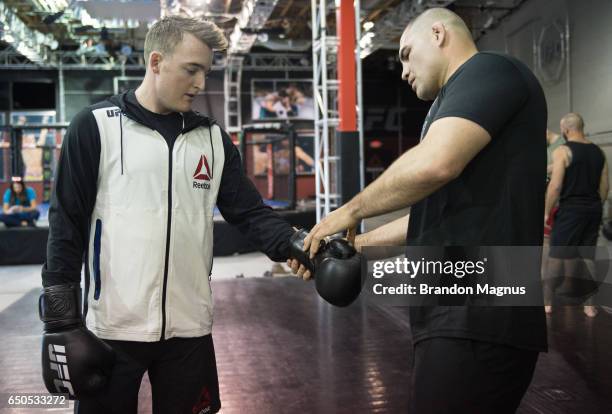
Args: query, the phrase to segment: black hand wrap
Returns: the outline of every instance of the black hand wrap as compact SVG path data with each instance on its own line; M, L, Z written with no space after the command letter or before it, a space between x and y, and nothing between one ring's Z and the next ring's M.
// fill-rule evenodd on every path
M359 296L362 287L361 268L361 256L345 239L333 239L326 243L322 241L319 250L313 259L309 259L309 252L303 251L303 241L309 233L303 229L295 233L290 240L290 255L304 265L313 275L316 282L316 288L320 296L332 305L343 307L349 305Z

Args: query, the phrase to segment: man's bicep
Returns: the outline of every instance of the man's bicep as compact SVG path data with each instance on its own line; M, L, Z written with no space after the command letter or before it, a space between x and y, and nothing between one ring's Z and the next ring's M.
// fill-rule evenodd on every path
M487 131L482 127L474 122L466 119L455 117L449 117L436 120L433 122L421 144L423 148L437 168L447 171L454 175L460 174L468 163L491 141L491 137Z

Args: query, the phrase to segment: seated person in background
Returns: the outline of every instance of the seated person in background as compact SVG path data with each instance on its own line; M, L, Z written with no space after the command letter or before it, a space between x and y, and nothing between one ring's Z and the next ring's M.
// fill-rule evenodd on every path
M35 227L35 222L39 217L40 213L37 209L35 191L31 188L26 186L21 177L13 177L10 188L5 191L3 199L3 208L0 214L0 222L4 222L7 227L26 226Z

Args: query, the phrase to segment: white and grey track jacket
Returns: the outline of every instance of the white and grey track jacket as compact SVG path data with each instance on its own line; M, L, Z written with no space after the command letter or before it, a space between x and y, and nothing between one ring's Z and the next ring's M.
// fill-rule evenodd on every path
M87 327L100 337L106 339L152 342L173 337L196 337L211 333L213 316L209 276L211 271L213 248L213 211L216 204L225 219L236 227L273 260L285 260L288 255L288 240L293 231L289 225L262 202L260 195L244 173L238 151L226 133L210 119L193 112L183 113L184 127L171 149L161 134L149 126L125 105L126 95L122 94L81 111L73 120L64 138L49 214L50 228L46 261L42 273L44 286L79 282L83 260L85 264L85 311Z

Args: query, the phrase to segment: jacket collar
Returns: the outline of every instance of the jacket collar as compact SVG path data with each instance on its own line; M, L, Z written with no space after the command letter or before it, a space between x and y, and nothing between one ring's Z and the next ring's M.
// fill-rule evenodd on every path
M216 120L212 118L195 111L190 111L188 112L183 112L182 114L184 118L184 128L182 132L184 134L200 126L209 127L216 123ZM123 114L133 120L152 129L152 126L147 123L146 119L142 119L138 114L130 110L126 103L126 97L128 93L134 93L133 89L111 97L107 100L120 108Z

